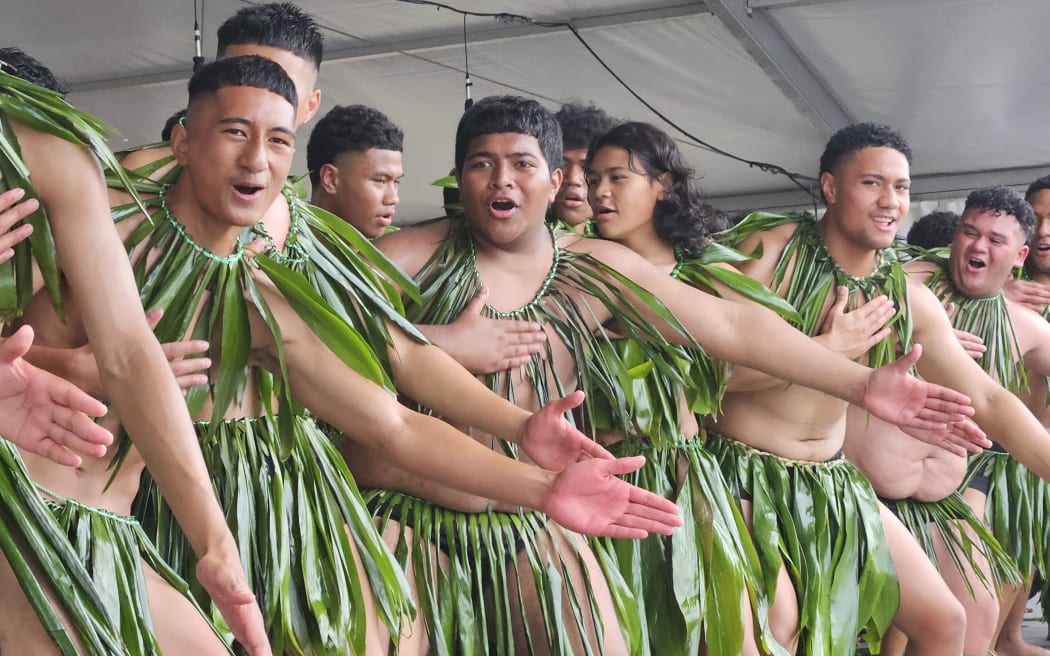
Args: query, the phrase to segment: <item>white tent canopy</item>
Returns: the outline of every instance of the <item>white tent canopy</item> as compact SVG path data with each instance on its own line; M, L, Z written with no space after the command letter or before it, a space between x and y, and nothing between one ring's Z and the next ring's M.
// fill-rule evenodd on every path
M748 160L772 163L814 177L821 148L834 130L859 119L883 122L902 130L914 149L913 195L957 197L978 186L997 183L1021 186L1050 171L1050 133L1043 117L1050 104L1050 72L1044 28L1050 24L1050 3L1040 0L636 0L446 0L451 7L478 12L507 12L547 22L572 22L595 52L642 97L693 135ZM464 101L464 17L452 11L395 0L300 0L297 4L316 17L327 38L319 85L323 90L322 114L336 104L366 103L387 113L407 133L400 222L439 214L441 192L428 184L451 168L454 130ZM105 119L121 131L115 149L155 141L167 116L185 105L185 84L191 69L194 0L36 0L2 7L0 46L21 46L72 84L71 102ZM785 178L707 151L660 120L615 80L567 29L469 16L466 20L468 57L474 97L510 93L535 97L553 109L566 101L592 101L616 117L653 122L679 139L714 203L728 210L806 206L808 195ZM203 0L204 55L214 56L216 28L246 0ZM308 123L299 134L296 170L304 173Z

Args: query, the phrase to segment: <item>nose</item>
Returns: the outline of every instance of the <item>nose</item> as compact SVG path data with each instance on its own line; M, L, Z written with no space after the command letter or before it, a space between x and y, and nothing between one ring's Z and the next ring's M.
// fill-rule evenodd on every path
M503 188L511 186L511 164L497 161L492 168L490 183L493 188Z
M900 201L897 189L891 185L885 185L882 189L879 199L880 206L886 208L895 208L900 205Z
M565 169L565 176L564 185L573 188L582 188L586 187L585 173L583 167L575 164L569 164Z
M246 139L239 158L240 165L251 171L260 171L266 169L266 147L265 140L260 137Z
M399 192L398 185L392 183L388 185L388 190L385 196L384 201L386 205L391 205L396 206L399 202Z

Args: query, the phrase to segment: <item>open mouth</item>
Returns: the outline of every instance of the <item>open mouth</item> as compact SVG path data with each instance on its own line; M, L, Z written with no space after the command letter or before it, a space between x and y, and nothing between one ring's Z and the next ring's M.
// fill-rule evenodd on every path
M599 206L594 214L599 217L604 216L610 215L616 212L611 208Z
M986 266L985 262L976 258L970 258L967 262L970 267L977 270L982 269Z
M240 195L251 198L261 193L264 187L260 185L242 184L234 184L234 188Z
M1044 255L1050 254L1050 244L1037 244L1034 249L1041 254Z
M505 212L513 210L516 206L513 201L507 200L496 200L491 202L491 208L496 211L501 212Z

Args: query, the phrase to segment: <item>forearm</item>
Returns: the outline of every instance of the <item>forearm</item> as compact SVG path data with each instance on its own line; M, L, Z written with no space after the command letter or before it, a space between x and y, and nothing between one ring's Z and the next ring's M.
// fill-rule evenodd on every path
M395 352L391 353L396 385L399 392L455 423L469 426L510 441L517 441L530 414L493 392L437 346L421 344L395 333ZM432 382L436 380L441 382L436 385Z
M768 309L749 303L735 303L707 296L721 307L714 317L702 307L685 303L673 308L688 331L699 338L707 353L713 357L760 371L777 379L815 389L861 406L870 369L851 361L821 345L784 321ZM667 325L660 330L672 341L683 343L684 337Z
M997 442L1018 461L1044 480L1050 481L1050 435L1047 430L1018 398L1001 387L997 387L991 394L981 396L975 395L974 405L976 412L974 420L987 434L989 438Z

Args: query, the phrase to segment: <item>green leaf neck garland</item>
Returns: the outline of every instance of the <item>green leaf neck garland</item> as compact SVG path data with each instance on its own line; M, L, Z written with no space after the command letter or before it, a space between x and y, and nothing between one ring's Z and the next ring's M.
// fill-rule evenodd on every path
M951 280L946 254L930 253L924 260L938 265L925 282L945 306L953 303L956 310L951 322L956 329L978 335L984 342L986 350L977 361L981 367L1013 394L1020 395L1028 389L1027 371L1019 355L1021 351L1002 289L991 297L967 297L957 290Z
M635 296L684 335L689 334L657 298L613 269L588 254L562 248L558 243L559 237L570 234L548 225L554 249L552 267L532 300L514 311L500 313L487 304L483 316L523 319L550 326L575 360L576 382L561 380L553 366L553 351L548 340L544 352L534 355L524 368L525 378L535 388L539 402L543 404L578 387L589 396L614 399L613 407L622 408L626 401L620 380L627 379L629 366L608 346L614 337L603 327L593 328L593 314L586 304L579 304L575 295L581 292L593 297L611 313L619 331L638 341L639 357L652 361L663 377L685 384L681 369L663 356L667 341L633 305ZM466 221L450 221L450 233L417 276L421 298L406 303L406 313L411 322L424 324L444 324L452 322L481 288L482 282L477 269L473 240ZM514 402L514 389L510 378L518 372L505 371L486 376L489 387ZM629 434L628 418L620 416L617 429ZM594 421L589 404L585 404L583 412L588 425ZM618 283L630 291L630 296L613 283Z
M738 225L723 234L723 242L736 247L753 235L787 224L797 224L797 228L785 245L775 267L771 287L802 315L796 326L811 337L816 334L825 315L825 307L839 285L849 289L849 307L855 307L880 295L886 295L898 310L889 323L891 333L866 353L868 366L876 368L895 361L899 351L909 351L912 345L912 333L907 286L907 275L894 250L889 248L879 251L875 271L868 277L855 277L842 270L835 262L823 243L815 220L808 215L780 215L758 212L749 215ZM786 280L790 270L791 278Z

